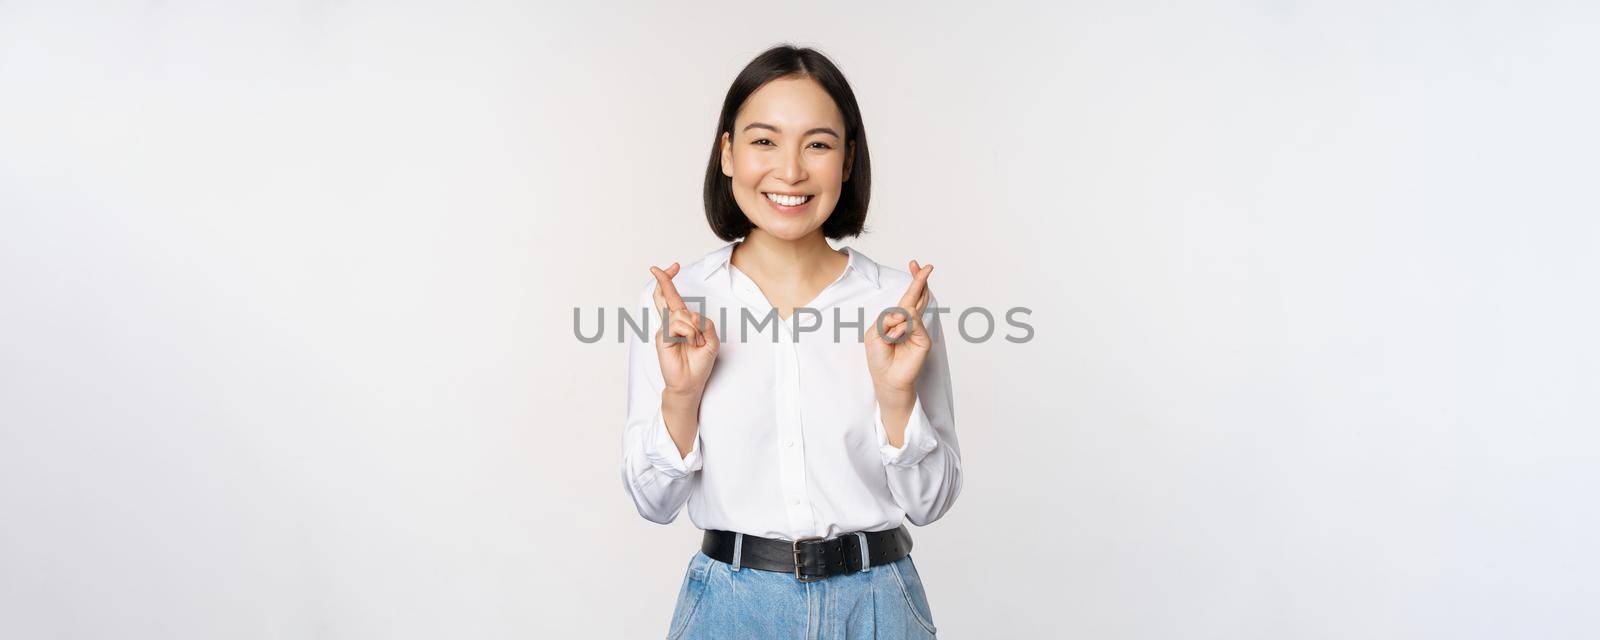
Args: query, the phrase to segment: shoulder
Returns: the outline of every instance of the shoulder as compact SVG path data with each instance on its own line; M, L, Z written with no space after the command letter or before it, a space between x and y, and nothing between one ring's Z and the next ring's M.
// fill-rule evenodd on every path
M737 241L719 246L706 252L694 260L687 262L680 261L680 271L673 279L673 283L681 295L695 295L704 289L705 283L711 274L726 266ZM657 286L657 281L653 275L646 273L639 298L649 303ZM670 266L670 262L654 266ZM651 265L644 265L646 270Z
M850 246L849 250L854 254L853 258L862 270L870 272L876 280L881 294L885 299L897 301L902 296L913 281L913 275L906 269L910 266L904 263L894 264L888 264L877 262L860 251Z
M884 290L893 291L895 297L904 292L913 280L908 269L909 265L902 262L879 262L862 253L851 246L850 250L863 269L873 272L878 281L878 286Z
M904 268L896 268L890 265L875 263L879 272L879 280L882 288L895 290L897 292L903 292L905 288L909 286L913 278L911 274Z

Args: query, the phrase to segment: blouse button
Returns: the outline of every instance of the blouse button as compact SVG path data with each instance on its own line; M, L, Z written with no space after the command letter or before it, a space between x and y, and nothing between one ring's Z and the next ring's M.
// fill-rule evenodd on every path
M784 442L784 446L792 448L793 444L793 440L787 440Z

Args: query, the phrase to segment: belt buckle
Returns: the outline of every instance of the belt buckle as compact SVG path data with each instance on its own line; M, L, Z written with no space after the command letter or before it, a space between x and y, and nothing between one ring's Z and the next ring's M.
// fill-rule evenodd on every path
M792 556L795 564L794 575L799 582L816 582L824 579L828 576L806 578L801 572L802 563L800 557L801 552L800 547L800 543L813 540L826 540L819 535L806 537L796 538L792 543Z

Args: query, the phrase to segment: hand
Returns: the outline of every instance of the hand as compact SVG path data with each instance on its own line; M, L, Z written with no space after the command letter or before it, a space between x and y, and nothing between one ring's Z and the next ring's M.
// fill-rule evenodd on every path
M884 317L881 335L875 320L869 328L865 340L869 370L877 391L909 394L914 392L916 378L932 346L932 341L921 318L932 294L927 285L933 265L921 266L914 260L909 263L914 279L896 306L911 312L910 319L896 311Z
M710 318L689 310L671 281L681 268L674 262L666 271L652 265L651 272L658 281L653 296L656 310L668 309L670 322L665 322L656 335L656 347L667 393L698 399L703 391L715 360L720 344L715 327Z

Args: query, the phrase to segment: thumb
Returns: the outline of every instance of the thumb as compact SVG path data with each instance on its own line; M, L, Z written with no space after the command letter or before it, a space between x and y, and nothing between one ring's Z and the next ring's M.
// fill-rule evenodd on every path
M713 348L720 347L720 341L715 323L708 317L702 316L702 322L701 333L705 339L705 344Z

